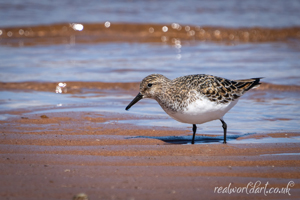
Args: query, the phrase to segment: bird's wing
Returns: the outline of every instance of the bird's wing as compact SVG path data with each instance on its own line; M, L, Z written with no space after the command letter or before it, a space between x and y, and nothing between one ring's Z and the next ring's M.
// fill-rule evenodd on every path
M212 101L215 101L219 103L227 103L236 99L243 95L244 93L252 88L258 87L260 83L261 82L259 82L261 78L256 78L237 80L231 80L219 77L213 76L204 76L206 77L202 77L200 82L199 83L198 87L198 91L207 97Z

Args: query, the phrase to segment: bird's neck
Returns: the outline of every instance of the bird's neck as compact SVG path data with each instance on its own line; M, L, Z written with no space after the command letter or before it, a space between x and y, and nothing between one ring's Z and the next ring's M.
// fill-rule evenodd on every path
M178 111L180 104L180 103L177 98L174 98L174 94L176 94L176 90L175 86L172 86L170 82L162 87L162 92L154 98L159 104L167 113L169 112Z

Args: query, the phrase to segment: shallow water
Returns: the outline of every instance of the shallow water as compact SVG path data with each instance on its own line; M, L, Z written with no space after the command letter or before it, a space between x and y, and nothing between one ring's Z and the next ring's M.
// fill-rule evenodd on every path
M113 3L106 1L100 4L93 0L88 3L61 1L55 4L50 1L37 2L28 0L0 3L0 81L9 83L35 81L37 85L42 82L66 82L70 81L85 82L139 82L146 76L153 73L160 73L172 79L183 75L194 74L211 74L231 79L239 79L255 77L264 77L263 81L271 84L300 86L300 28L299 1L246 1L241 2L236 0L224 1L182 1L172 2L165 0L149 4L145 1L120 1ZM118 122L147 127L171 127L184 130L191 129L191 125L179 123L167 116L155 101L144 100L135 105L129 112L124 111L126 106L138 91L138 87L131 90L112 89L102 90L82 88L78 93L55 94L55 86L52 91L18 90L0 90L0 119L4 120L11 116L11 111L22 109L33 109L28 113L39 113L73 111L107 112L145 116L151 116L147 119L133 120L122 120ZM241 135L249 133L291 132L299 132L300 116L300 97L299 90L271 90L266 89L248 92L240 101L225 117L230 135ZM219 120L198 126L199 133L212 134L221 134L222 130ZM72 23L85 23L82 31L74 30ZM109 27L105 27L105 21L110 21ZM169 29L165 33L164 25ZM219 25L223 28L213 28Z
M45 114L53 112L90 112L102 114L106 112L116 114L122 116L129 114L137 116L144 116L140 119L111 121L105 123L110 123L131 124L146 128L156 127L161 128L172 128L184 130L191 130L192 125L180 123L174 120L167 115L154 100L146 99L139 102L128 111L124 111L127 104L132 100L133 96L119 91L111 92L111 94L88 93L78 94L56 94L53 92L26 92L0 92L0 106L1 112L0 117L2 120L15 115L8 115L10 112L18 109L25 110L27 114ZM259 134L264 133L299 132L299 128L300 116L299 112L300 108L300 95L292 92L277 93L267 92L261 95L261 91L252 91L242 97L234 108L225 115L224 119L228 126L228 135L242 135L251 133L255 133ZM206 134L221 135L223 130L219 121L213 121L198 126L198 133Z
M248 0L243 1L235 0L230 0L224 1L220 0L210 1L199 1L195 0L179 1L162 0L146 1L101 1L91 0L87 2L62 0L58 2L49 1L21 0L16 0L12 1L0 1L0 17L1 19L0 26L11 26L28 25L47 24L65 22L97 22L101 21L122 22L155 23L180 23L198 25L209 25L241 27L249 26L278 27L295 26L300 24L300 15L299 11L300 7L300 1L272 0L273 1Z
M88 81L111 82L139 82L146 76L152 73L160 73L172 79L183 75L196 74L211 74L231 79L240 79L252 77L265 77L263 81L276 84L291 85L300 85L299 61L300 55L300 41L290 44L291 43L241 44L230 46L221 44L198 42L190 45L188 44L184 45L179 49L169 45L134 43L117 43L81 45L55 45L22 47L18 48L14 47L0 46L1 73L0 80L4 82L35 81L53 82L68 81Z

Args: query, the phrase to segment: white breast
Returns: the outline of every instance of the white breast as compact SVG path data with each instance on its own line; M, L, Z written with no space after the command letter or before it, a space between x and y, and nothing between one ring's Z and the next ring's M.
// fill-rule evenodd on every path
M194 124L200 124L214 120L222 119L225 114L239 101L237 99L228 103L224 104L222 104L210 101L208 98L203 97L191 103L181 111L175 112L168 110L164 109L166 113L174 119L178 121L183 123Z

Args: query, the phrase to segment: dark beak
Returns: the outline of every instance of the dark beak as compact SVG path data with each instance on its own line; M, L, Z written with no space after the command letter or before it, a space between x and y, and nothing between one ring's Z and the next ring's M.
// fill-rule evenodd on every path
M129 110L133 105L143 98L143 95L140 93L138 93L138 94L129 104L125 109L125 110Z

